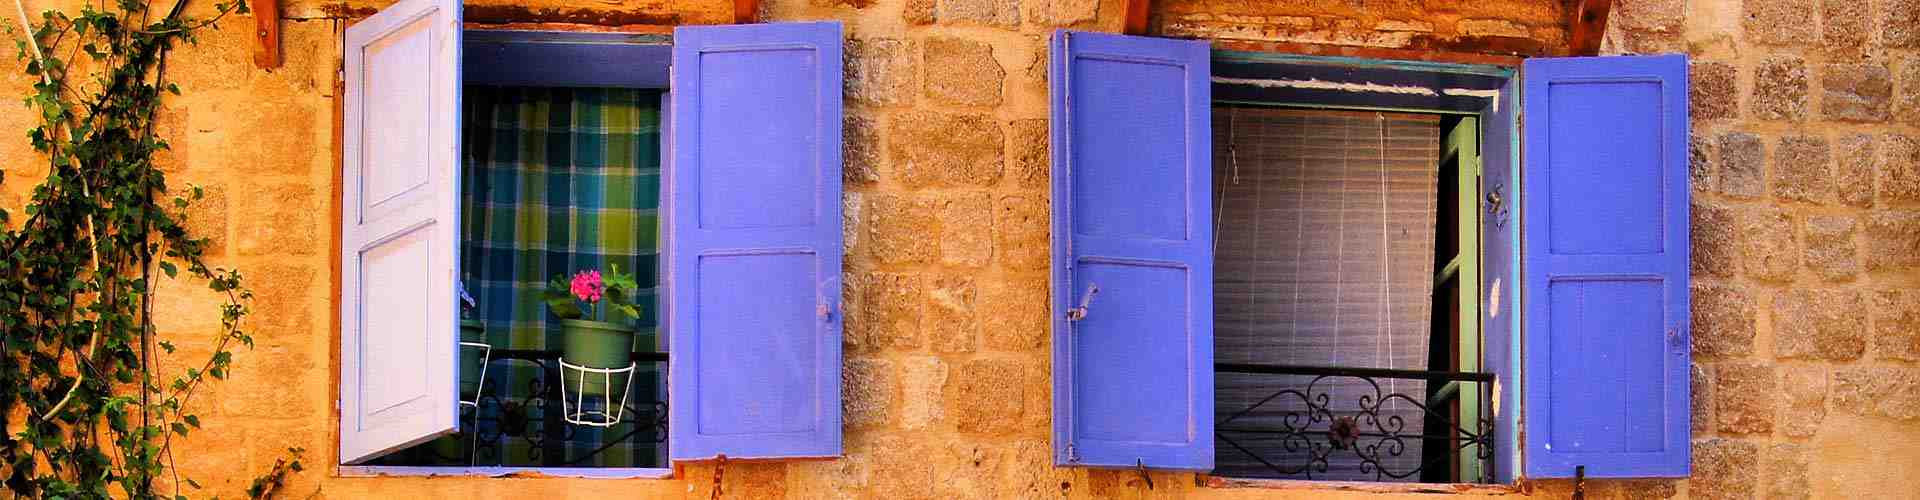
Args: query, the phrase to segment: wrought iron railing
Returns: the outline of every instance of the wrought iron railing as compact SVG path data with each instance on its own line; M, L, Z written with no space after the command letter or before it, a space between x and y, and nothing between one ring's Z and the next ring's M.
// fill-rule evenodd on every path
M551 382L561 379L558 350L491 349L489 363L495 370L516 362L536 366L535 375L516 380L517 390L503 390L498 381L517 377L488 377L483 381L477 405L461 405L460 432L452 436L463 445L443 448L425 446L382 460L387 465L496 466L574 467L591 466L601 455L624 444L659 446L662 458L667 437L667 406L664 392L630 386L621 428L597 428L566 424L562 419L562 395L559 385ZM653 364L664 379L668 353L636 351L631 358L642 366ZM523 453L510 458L504 449L511 444L525 444ZM608 439L602 434L590 440L584 439L583 432L614 433L620 434ZM634 467L664 467L664 461L653 463L637 460ZM581 452L583 445L595 448Z
M1223 461L1249 459L1259 465L1257 476L1306 479L1349 478L1379 481L1492 482L1494 422L1490 402L1493 373L1222 363L1214 365L1217 373L1257 377L1262 381L1253 403L1240 409L1219 408L1224 415L1216 424L1216 436ZM1421 381L1415 394L1394 391L1395 381ZM1269 375L1283 383L1266 384Z

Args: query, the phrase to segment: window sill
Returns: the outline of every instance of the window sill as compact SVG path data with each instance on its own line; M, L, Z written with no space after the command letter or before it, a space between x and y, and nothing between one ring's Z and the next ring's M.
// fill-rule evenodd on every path
M571 467L451 467L429 466L357 466L341 465L336 470L337 477L482 477L505 478L579 478L602 479L667 479L673 477L673 470L669 468L593 468Z
M1209 488L1245 488L1295 490L1346 491L1376 493L1421 493L1503 495L1520 493L1520 489L1512 485L1456 483L1378 483L1374 482L1228 478L1202 474L1199 479L1201 486Z

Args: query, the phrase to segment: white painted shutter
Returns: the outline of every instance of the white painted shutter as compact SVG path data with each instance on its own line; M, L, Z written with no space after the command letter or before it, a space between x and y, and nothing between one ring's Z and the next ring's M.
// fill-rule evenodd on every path
M346 29L342 225L341 456L343 463L360 463L457 429L457 316L455 284L458 246L458 178L461 6L457 0L403 0Z

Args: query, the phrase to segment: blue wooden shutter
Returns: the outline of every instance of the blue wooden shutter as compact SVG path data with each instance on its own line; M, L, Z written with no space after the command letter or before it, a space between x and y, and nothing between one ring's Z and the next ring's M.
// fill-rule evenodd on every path
M1514 333L1520 330L1520 314L1516 314L1519 278L1519 218L1514 207L1520 168L1517 131L1519 123L1519 78L1508 79L1499 93L1481 112L1483 164L1480 180L1480 211L1479 215L1481 263L1481 330L1483 341L1483 367L1496 374L1493 409L1494 420L1493 449L1494 480L1501 483L1513 483L1517 469L1519 419L1515 418L1518 400L1517 396L1520 343Z
M1060 31L1052 41L1053 346L1056 462L1063 465L1209 470L1213 467L1212 262L1210 211L1210 125L1209 50L1205 42ZM1084 317L1068 319L1084 303Z
M825 457L841 455L841 205L842 41L839 23L679 27L675 30L670 123L672 162L668 169L668 310L670 333L670 448L673 459Z
M1684 56L1529 59L1524 66L1525 162L1523 184L1525 370L1525 471L1529 477L1571 477L1581 465L1589 477L1686 477L1689 473L1689 226L1687 61Z

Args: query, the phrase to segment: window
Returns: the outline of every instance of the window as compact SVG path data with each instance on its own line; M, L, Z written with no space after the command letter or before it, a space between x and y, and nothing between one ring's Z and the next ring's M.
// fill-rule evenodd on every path
M838 456L840 392L840 25L833 23L684 27L669 38L621 34L465 31L455 1L407 0L348 28L342 220L341 455L347 474L500 474L535 467L543 473L594 476L665 475L672 460ZM608 354L633 362L631 370L576 371L561 355L568 340L537 294L553 276L614 266L636 276L641 310L630 352ZM461 311L463 289L475 307Z
M1216 474L1249 477L1445 482L1482 480L1492 428L1481 428L1478 407L1490 387L1469 377L1478 374L1477 294L1463 290L1460 277L1477 277L1477 253L1461 253L1477 240L1476 218L1455 216L1463 202L1470 210L1478 192L1475 157L1460 155L1478 146L1478 129L1471 118L1441 114L1296 108L1270 105L1215 104L1212 115L1214 136L1213 186Z
M1208 51L1207 43L1062 31L1053 39L1054 347L1056 462L1068 466L1177 469L1236 476L1441 482L1509 482L1526 477L1670 477L1688 474L1686 73L1684 56L1532 59L1519 68Z

